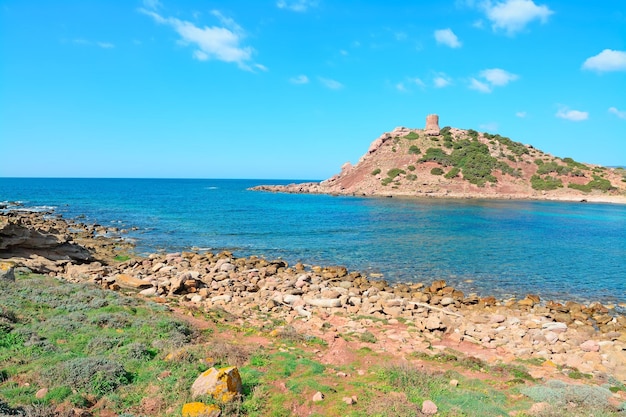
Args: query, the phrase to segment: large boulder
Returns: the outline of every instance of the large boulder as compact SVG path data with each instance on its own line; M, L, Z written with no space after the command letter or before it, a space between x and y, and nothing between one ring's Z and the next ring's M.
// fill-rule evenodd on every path
M14 264L10 262L0 262L0 280L16 281L15 280L14 267Z
M193 384L191 388L192 399L204 395L208 395L219 401L224 402L230 402L238 395L242 393L242 382L237 367L229 367L217 369L212 367L200 375Z
M220 408L213 404L208 405L201 402L192 402L184 404L181 411L182 417L218 417L222 414Z

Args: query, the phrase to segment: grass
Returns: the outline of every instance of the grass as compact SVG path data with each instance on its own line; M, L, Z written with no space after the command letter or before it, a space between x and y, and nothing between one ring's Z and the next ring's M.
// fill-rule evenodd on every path
M142 408L142 399L151 398L160 400L159 416L179 416L182 405L190 400L190 387L199 374L211 366L237 365L243 380L243 394L232 404L218 404L224 416L289 416L302 409L312 416L416 416L426 398L434 401L439 408L438 416L499 416L525 410L538 398L546 398L559 407L559 395L588 411L581 399L588 395L605 416L617 416L616 411L607 405L606 394L611 390L597 387L573 388L567 386L537 385L523 365L491 365L453 351L429 355L412 355L410 362L431 362L430 368L443 371L428 372L409 363L395 364L389 354L377 352L377 337L369 331L347 335L347 339L369 345L354 351L354 359L341 365L322 363L320 359L329 348L322 340L299 332L280 320L254 328L239 329L234 327L235 317L223 310L188 311L215 324L217 330L200 332L174 316L162 305L124 296L87 285L62 282L48 276L17 276L16 282L0 282L0 415L49 416L56 409L89 408L98 403L120 416L148 415ZM272 343L262 348L256 339L245 340L248 333L268 335ZM326 396L322 403L313 403L311 398L318 390ZM357 404L346 405L342 397L358 397ZM34 398L37 391L44 387L49 390L43 398ZM614 391L625 390L624 386L615 381L610 387ZM483 376L480 380L466 375L474 372ZM458 386L449 385L452 378L460 381ZM367 369L365 373L357 374L356 369ZM485 379L484 375L491 375L495 380ZM563 416L579 416L573 412ZM215 400L201 398L208 403ZM363 316L378 321L382 319Z

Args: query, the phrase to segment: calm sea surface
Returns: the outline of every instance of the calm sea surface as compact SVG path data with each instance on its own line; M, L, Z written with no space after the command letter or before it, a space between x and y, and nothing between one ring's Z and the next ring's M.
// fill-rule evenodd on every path
M341 265L370 274L379 273L389 281L417 282L443 279L467 292L501 296L537 293L546 298L626 302L626 205L547 202L336 197L321 195L276 194L246 191L248 187L260 184L288 182L263 180L95 179L24 179L0 178L0 201L21 201L27 206L50 206L66 218L84 217L81 221L125 228L135 226L140 229L125 236L135 240L140 253L197 249L214 251L229 250L240 256L255 254L270 258L282 257L292 264L299 261L309 264Z

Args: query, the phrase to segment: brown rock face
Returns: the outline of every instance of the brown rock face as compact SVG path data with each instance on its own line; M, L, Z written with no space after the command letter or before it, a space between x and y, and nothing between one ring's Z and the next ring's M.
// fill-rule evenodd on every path
M433 114L426 116L426 123L425 132L426 134L431 136L435 136L439 135L440 130L438 122L439 121L438 116L439 115Z

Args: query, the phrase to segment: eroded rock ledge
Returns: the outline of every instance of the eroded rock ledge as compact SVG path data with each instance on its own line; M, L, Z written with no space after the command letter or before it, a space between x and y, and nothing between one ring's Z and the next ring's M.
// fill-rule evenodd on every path
M56 270L48 268L41 271L71 281L93 283L107 289L127 292L165 303L181 303L207 310L220 308L239 318L240 322L263 322L268 316L282 320L308 333L334 337L343 334L363 335L376 331L378 350L403 355L415 352L436 353L449 348L486 360L510 362L519 359L540 359L546 362L537 372L538 377L554 372L581 371L603 380L612 377L626 383L626 317L599 303L590 304L543 302L535 295L504 301L461 292L440 280L427 285L420 283L391 285L383 280L371 280L359 272L352 272L341 266L307 266L300 263L290 266L283 260L268 260L257 257L238 258L227 252L217 254L184 252L131 258L123 262L62 259L54 263ZM95 259L99 256L96 247L111 255L111 248L103 250L98 237L81 236L92 227L72 225L59 218L48 219L33 214L28 216L39 232L47 227L51 236L68 235L64 242L82 242ZM31 258L10 258L18 266L28 266ZM112 242L110 246L116 248L119 242Z

